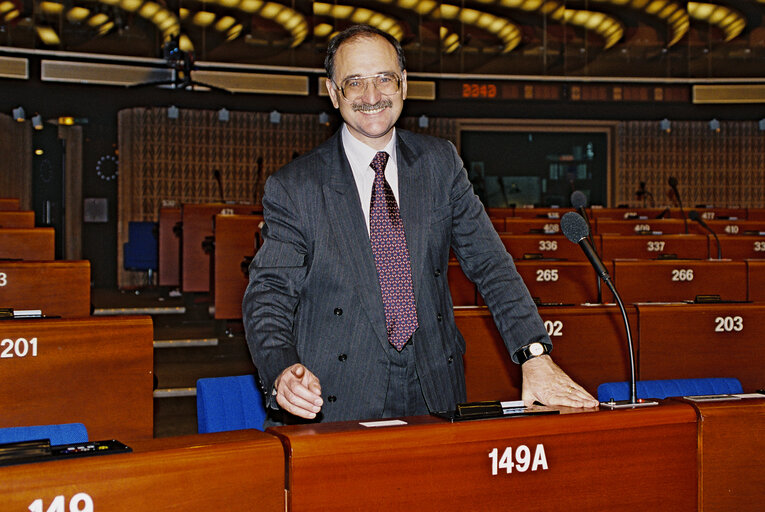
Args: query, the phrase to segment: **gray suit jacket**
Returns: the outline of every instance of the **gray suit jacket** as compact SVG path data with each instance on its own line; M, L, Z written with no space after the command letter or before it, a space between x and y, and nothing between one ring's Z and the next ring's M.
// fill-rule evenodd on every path
M354 179L338 133L314 150L291 162L267 179L263 201L265 225L262 231L263 243L250 267L250 282L243 299L243 315L248 344L264 390L270 390L276 377L288 366L301 362L320 379L324 401L321 421L380 418L384 405L388 379L388 342L381 294L371 247ZM463 360L465 341L456 328L447 274L451 246L466 275L478 285L510 353L535 340L552 345L530 295L473 190L454 145L445 140L397 129L400 209L410 255L419 327L413 336L418 376L430 411L450 410L466 399ZM267 406L278 407L268 395Z

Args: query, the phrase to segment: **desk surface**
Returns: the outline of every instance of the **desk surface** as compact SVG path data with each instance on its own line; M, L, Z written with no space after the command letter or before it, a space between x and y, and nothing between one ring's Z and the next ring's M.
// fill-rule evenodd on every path
M45 316L82 317L90 315L91 299L90 261L84 260L67 261L0 261L0 305L18 310L41 310Z
M513 510L535 511L569 510L574 502L578 510L638 510L695 510L697 497L696 468L696 417L693 408L685 404L669 404L661 407L616 411L581 410L561 408L563 414L454 423L428 416L405 418L407 425L371 428L353 422L283 427L267 429L282 439L291 455L288 471L288 507L293 512L335 510L416 510L420 511Z
M261 512L284 512L284 453L281 443L273 436L254 430L158 439L129 443L134 453L109 455L4 467L0 467L0 492L3 510L54 510L49 508L56 496L63 496L64 503L57 510L88 510L102 512L122 512L171 510L180 511L255 510ZM38 499L43 503L36 509L30 507ZM77 503L73 509L69 503ZM92 507L85 508L89 501Z

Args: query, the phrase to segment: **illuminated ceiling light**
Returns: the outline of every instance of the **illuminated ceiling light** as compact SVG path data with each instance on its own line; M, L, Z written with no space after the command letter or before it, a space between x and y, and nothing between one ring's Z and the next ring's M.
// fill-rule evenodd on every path
M214 22L216 17L215 13L210 12L206 11L199 11L192 17L192 23L198 26L202 27L206 27L210 25Z
M110 22L104 24L99 27L98 31L99 35L103 35L107 33L113 29L115 25L116 24L112 21L108 21Z
M60 116L58 119L58 124L64 126L70 126L74 125L74 118L70 116Z
M418 0L399 0L398 3L399 6L405 9L413 10L416 6L418 2Z
M3 17L4 22L9 22L17 18L20 14L20 12L16 9L15 9L8 11Z
M662 132L669 133L671 132L671 123L669 119L665 118L660 121L660 128Z
M217 21L215 25L215 30L222 32L226 31L233 26L236 22L235 18L228 16L224 16Z
M47 45L57 45L61 42L59 37L56 32L52 28L43 26L36 26L36 31L38 36L43 43Z
M418 14L422 15L426 15L430 13L437 8L437 2L430 0L427 0L419 2L414 9Z
M182 51L189 52L193 52L194 48L193 44L188 36L183 33L179 38L179 47Z
M746 20L742 14L734 10L722 5L693 2L688 2L687 11L689 16L695 20L709 23L717 26L723 31L725 43L730 41L739 35L746 27Z
M239 5L239 9L245 12L249 13L253 13L260 9L264 2L260 0L242 0Z
M358 24L365 24L372 17L373 11L363 8L357 8L351 17L351 21Z
M131 12L135 12L142 4L144 0L120 0L120 6L125 10Z
M218 0L218 4L224 7L231 8L235 8L240 4L241 0Z
M230 29L227 33L227 41L230 41L236 39L240 35L243 30L243 28L242 24L236 24L235 26Z
M453 5L445 4L441 4L438 10L435 11L434 14L445 19L454 19L458 17L460 12L460 7Z
M147 19L151 19L161 8L157 3L151 2L147 2L142 5L138 11L139 15Z
M19 106L19 107L13 109L12 112L13 119L17 121L18 122L24 122L26 118L25 116L25 112L23 108L24 107Z
M382 13L375 11L343 5L335 5L319 2L313 2L313 14L317 16L324 16L344 20L355 18L357 11L360 12L359 17L368 17L366 23L383 31L400 41L403 37L404 33L403 27L394 19ZM326 24L322 23L314 27L314 34L319 36L325 32L331 34L334 29ZM301 14L301 31L304 29L307 36L307 24Z
M103 13L98 13L90 18L88 21L88 25L92 27L96 27L100 26L110 20L107 15Z
M265 5L264 5L259 14L265 18L271 19L275 19L278 14L284 9L284 6L273 2L269 2Z
M332 26L326 23L319 23L314 28L314 35L317 37L323 38L327 36L332 32L333 28Z
M62 13L64 9L64 5L56 2L45 1L40 3L40 7L43 12L47 14L58 14Z
M81 7L73 7L67 12L66 16L67 20L74 23L83 21L90 16L90 12L88 9Z
M100 2L101 3L112 6L115 6L119 5L120 1L121 0L99 0Z
M459 16L459 20L463 23L472 25L475 24L481 12L475 10L469 9L463 9Z
M43 122L42 117L40 114L36 114L32 119L32 124L34 129L39 131L43 129Z
M15 5L10 1L9 0L5 0L5 1L0 2L0 14L4 14L11 11L15 9Z
M44 154L44 153L43 149L39 148L37 148L34 150L34 154L38 156L40 156Z
M180 19L184 20L188 18L190 14L190 13L189 9L185 8L179 8L179 15Z

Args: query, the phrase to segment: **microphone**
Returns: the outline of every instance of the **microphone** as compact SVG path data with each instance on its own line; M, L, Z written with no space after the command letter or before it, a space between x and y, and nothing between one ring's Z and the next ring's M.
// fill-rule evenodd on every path
M717 235L708 225L701 217L696 210L692 210L688 212L688 217L692 220L698 223L713 235L717 245L717 258L718 260L722 259L721 252L721 245L719 239Z
M222 180L220 171L216 169L215 171L214 169L214 177L218 184L221 203L225 203L224 196L223 188L222 184Z
M572 206L576 209L587 224L587 230L589 234L589 241L592 246L594 252L594 241L592 235L592 227L586 212L585 207L587 203L586 195L580 191L574 191L571 195L570 199ZM602 304L602 288L600 279L597 279L597 302Z
M687 219L683 209L681 198L679 192L677 188L678 180L674 177L670 177L668 180L668 184L672 190L679 205L680 211L684 221L685 234L688 234L688 230Z
M646 405L657 405L655 401L637 401L635 365L632 337L628 317L621 298L612 282L606 269L587 238L589 231L586 221L581 216L574 212L567 212L561 219L560 223L562 232L570 241L579 245L582 249L598 275L607 285L613 294L620 309L626 330L630 370L630 401L610 401L601 404L612 408L625 407L634 407Z

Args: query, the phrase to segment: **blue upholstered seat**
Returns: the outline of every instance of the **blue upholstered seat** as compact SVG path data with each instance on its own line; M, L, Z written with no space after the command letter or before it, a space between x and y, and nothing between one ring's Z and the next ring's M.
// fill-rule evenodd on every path
M88 436L86 427L81 423L72 423L68 424L62 424L27 426L0 428L0 444L34 440L49 439L52 445L57 445L79 443L88 441Z
M198 379L197 384L197 416L199 433L217 432L252 428L262 430L266 415L262 396L253 375Z
M700 395L742 393L742 386L737 378L695 378L693 379L679 379L638 381L636 385L637 398L649 398L660 399L670 397ZM599 401L605 402L611 399L618 400L628 400L630 396L630 386L628 382L612 382L599 385L597 391Z
M130 221L128 227L128 242L123 245L123 263L126 270L140 270L149 271L150 274L158 268L158 230L157 223L145 221Z

